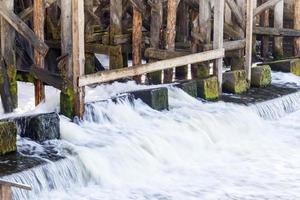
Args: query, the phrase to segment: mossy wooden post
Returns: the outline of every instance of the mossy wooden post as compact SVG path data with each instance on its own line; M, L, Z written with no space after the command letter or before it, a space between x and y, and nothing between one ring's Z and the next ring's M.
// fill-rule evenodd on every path
M176 22L177 8L178 4L177 0L167 0L167 18L166 37L166 49L171 51L175 51L175 47L176 29ZM172 82L173 76L173 69L166 69L168 70L164 70L164 83L168 83Z
M176 40L179 42L185 43L188 42L189 36L189 17L190 19L189 11L189 7L184 1L180 1L179 5L178 6L178 11L177 29ZM187 78L188 70L188 66L183 66L181 67L177 67L176 70L175 76L177 80L182 80Z
M34 31L37 37L43 41L44 41L44 34L45 14L45 0L35 0L33 3L33 21ZM45 98L45 88L43 83L42 80L40 80L36 79L34 83L35 89L35 105L37 105L41 103ZM35 63L39 68L44 69L44 57L41 53L36 50L34 50L34 57Z
M116 69L124 67L123 62L122 47L121 45L117 45L116 46L114 42L115 35L119 35L122 34L122 15L123 11L122 6L122 0L110 0L110 20L109 33L109 37L110 45L115 45L114 48L110 48L109 53L110 69Z
M160 47L162 23L163 21L163 5L162 0L153 0L150 5L151 7L151 16L150 35L150 45L152 48L159 49ZM155 72L147 74L148 80L150 84L160 84L162 81L162 71L159 71ZM153 60L149 60L150 62L154 62L155 60L151 59Z
M84 0L85 12L85 41L89 42L92 39L94 31L93 24L94 19L91 18L89 14L86 13L90 12L93 13L94 0ZM85 74L91 74L95 72L95 57L94 53L85 52Z
M142 38L142 14L137 8L133 8L133 21L132 40L132 56L133 66L142 64L141 63L141 58ZM141 81L141 76L140 76L133 77L137 83L140 83Z
M267 57L268 59L269 47L269 36L262 36L262 40L261 53L262 57L266 59ZM260 23L262 27L269 27L270 25L270 21L269 19L270 13L269 9L265 10L260 16ZM268 1L269 0L262 0L262 3L264 3Z
M224 12L225 0L218 0L220 1L215 1L214 8L214 30L213 37L214 39L213 44L213 48L216 49L222 49L223 47L223 43L224 23ZM222 93L222 86L223 72L222 74L223 66L223 58L220 58L216 60L214 66L214 75L217 76L219 85L219 92Z
M15 44L15 31L5 20L5 19L0 17L0 33L1 37L0 41L1 47L1 52L0 54L2 62L0 64L0 70L1 68L0 76L1 92L2 102L4 107L4 111L8 113L13 111L13 109L17 107L18 103L17 90L16 71L16 67ZM2 0L6 5L7 9L12 10L14 9L14 1L8 0Z
M279 29L283 28L284 12L284 0L282 0L276 4L274 10L274 28ZM279 59L283 57L283 37L274 37L274 43L273 47L274 47L273 51L274 53L274 57L277 59Z
M300 0L295 0L294 9L294 29L299 30L300 30ZM298 38L295 38L294 43L294 55L296 56L300 56L300 37L296 37Z
M62 75L64 80L63 88L61 92L61 99L60 103L61 107L61 113L71 118L75 116L82 117L84 112L84 88L78 87L78 77L84 74L84 66L85 62L84 57L85 50L84 45L84 5L83 1L79 0L61 0L61 34L62 42L61 40L62 55L66 57L65 64L61 66Z

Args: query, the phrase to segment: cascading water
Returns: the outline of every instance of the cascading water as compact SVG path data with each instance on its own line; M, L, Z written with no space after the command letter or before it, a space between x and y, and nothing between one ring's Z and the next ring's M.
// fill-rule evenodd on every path
M299 109L298 93L278 100L267 102L254 108L226 103L204 103L188 95L179 89L169 87L169 94L170 110L161 112L153 110L139 100L132 101L123 98L117 103L106 101L88 104L84 121L74 124L61 117L61 132L63 141L57 141L58 149L67 159L52 163L5 178L33 185L34 191L27 193L15 191L15 199L124 199L154 200L235 199L300 199L300 131L299 120L300 112L295 110ZM101 86L100 89L108 91L131 87L132 83L107 86ZM296 112L279 119L283 114L292 111ZM266 120L262 117L271 118L277 120ZM294 126L290 126L292 120ZM268 107L275 107L274 110Z

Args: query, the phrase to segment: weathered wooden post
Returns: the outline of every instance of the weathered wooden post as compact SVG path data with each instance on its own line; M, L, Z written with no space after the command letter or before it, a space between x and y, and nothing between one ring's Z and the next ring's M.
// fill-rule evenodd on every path
M3 185L5 184L1 185L0 186L0 199L3 200L11 200L12 198L12 193L11 186L7 185Z
M150 34L150 47L152 48L159 49L161 44L160 42L161 40L161 34L163 19L163 5L162 0L155 0L151 1L147 1L150 3L151 9L151 15ZM147 74L148 80L150 84L160 84L162 81L162 71L158 71L151 73ZM153 60L149 60L150 62L154 62L155 60L151 59Z
M62 54L65 59L60 62L61 69L64 80L63 88L61 92L61 113L71 118L75 116L82 117L84 112L84 87L78 87L78 78L84 74L84 66L85 62L84 55L85 51L84 40L84 5L83 1L79 0L61 0L61 37L62 39L61 44Z
M274 28L279 29L283 28L284 10L284 0L282 0L276 4L274 10ZM278 59L283 57L283 37L274 37L274 56L277 60Z
M223 47L223 40L224 20L224 0L218 0L220 1L215 1L214 6L214 24L213 43L213 48L216 49L222 49ZM223 68L223 58L220 58L215 61L214 70L214 76L215 74L218 78L219 88L219 92L222 93L222 80L223 76L222 72Z
M178 4L177 0L168 0L167 3L167 19L166 38L166 49L170 51L175 51L175 47L176 29L176 24L177 8ZM173 69L166 69L168 70L164 70L164 83L168 83L172 82L173 76Z
M177 16L178 20L176 20L177 26L177 30L176 39L178 42L182 42L184 44L188 42L189 36L189 21L190 17L189 12L189 6L184 2L186 1L180 1L178 8ZM181 66L183 67L178 67L177 66L175 75L176 79L180 80L188 78L187 77L188 71L188 67L186 66Z
M12 112L14 108L16 108L18 104L17 88L16 73L16 68L15 45L15 31L8 23L3 17L0 17L0 34L1 36L0 41L1 47L0 60L1 58L0 68L1 70L0 75L2 78L0 84L1 89L0 90L2 98L3 107L5 112ZM3 4L5 4L7 9L13 12L14 8L14 1L8 0L2 0Z
M121 68L123 67L123 63L122 46L120 45L115 45L114 41L115 35L119 35L122 34L122 12L123 14L122 1L120 0L110 0L110 18L109 35L109 39L111 47L110 48L109 53L110 69L114 69Z
M35 0L33 3L33 17L34 31L37 37L42 41L44 41L44 34L45 14L45 0ZM45 98L45 89L42 80L40 80L36 79L34 83L35 87L35 104L37 105L42 102ZM41 53L36 50L34 50L34 57L35 63L39 68L44 69L44 57Z
M248 82L251 83L251 77L252 59L252 50L253 40L252 42L253 36L253 0L247 0L247 8L246 27L246 45L245 64L245 69Z
M133 21L132 40L132 56L133 66L141 64L142 56L141 57L142 39L142 15L141 11L134 7L133 10ZM141 81L141 76L137 76L133 78L135 79L137 83L140 83Z
M300 30L300 0L295 0L294 9L294 29L299 30ZM296 37L298 38L295 38L294 43L294 55L296 56L300 56L300 37Z
M262 57L266 59L268 57L269 49L269 36L262 36L262 42L261 51ZM266 9L260 16L260 23L262 27L269 27L270 25L270 21L269 19L270 13L269 9ZM269 0L262 0L262 3L264 3L268 1Z

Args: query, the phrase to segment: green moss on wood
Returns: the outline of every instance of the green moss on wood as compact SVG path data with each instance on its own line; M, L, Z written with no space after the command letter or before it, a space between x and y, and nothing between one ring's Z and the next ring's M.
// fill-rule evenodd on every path
M75 93L73 89L71 88L67 88L62 91L61 90L60 101L60 110L62 114L70 118L73 118L75 115L74 107L75 99Z
M251 77L251 85L255 87L265 87L271 84L272 79L271 74L271 69L269 65L261 65L263 66L259 66L252 68Z
M211 77L203 79L198 79L197 82L197 90L198 96L204 99L209 100L215 100L219 98L219 89L217 77L213 76L214 77Z
M118 46L114 46L110 47L109 52L110 65L110 69L116 69L123 68L123 61L122 48L119 44Z
M12 152L16 151L17 147L16 142L17 131L16 126L14 122L0 122L0 155L3 155Z
M232 71L224 73L223 76L223 87L224 91L230 92L232 93L239 94L245 92L246 92L249 87L249 84L246 79L246 74L245 70L235 70L237 71Z

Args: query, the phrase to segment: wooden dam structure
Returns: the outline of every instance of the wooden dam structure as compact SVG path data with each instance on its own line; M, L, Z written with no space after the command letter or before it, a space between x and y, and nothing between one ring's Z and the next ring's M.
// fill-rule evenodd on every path
M0 89L2 101L5 112L12 112L17 106L17 81L24 81L33 82L35 87L35 101L37 105L45 99L45 85L50 85L61 90L61 113L70 117L77 116L81 117L84 112L84 98L86 86L118 80L129 77L141 84L141 76L146 77L142 84L153 84L169 83L180 80L208 78L214 77L218 86L218 92L221 93L224 79L223 66L230 66L229 71L242 71L245 75L246 82L251 83L253 62L271 62L275 60L294 59L300 56L300 0L0 0L0 33L1 37L0 62ZM104 54L109 56L109 69L105 69L96 58L95 54ZM132 66L128 67L128 60L132 60ZM294 67L299 67L297 62ZM146 63L142 64L143 59Z

